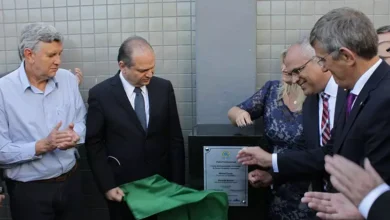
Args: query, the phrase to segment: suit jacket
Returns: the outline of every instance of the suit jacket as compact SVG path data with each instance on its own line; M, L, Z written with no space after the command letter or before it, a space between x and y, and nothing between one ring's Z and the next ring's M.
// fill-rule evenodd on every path
M365 157L369 158L372 164L384 180L388 183L390 182L390 137L389 133L390 129L390 98L390 67L384 62L382 62L366 83L356 100L353 108L348 118L346 118L345 113L346 105L344 105L332 131L332 135L331 139L327 145L323 147L299 152L291 152L284 154L278 155L278 162L279 172L276 177L282 179L308 179L312 174L324 173L324 156L327 154L339 154L356 163L362 165ZM318 132L317 126L314 130ZM314 121L317 123L317 117Z
M384 193L379 197L375 200L371 207L369 211L367 220L388 220L390 215L390 210L389 212L390 204L390 191L388 191Z
M319 119L320 115L319 110L319 94L315 94L307 97L304 103L303 108L303 123L305 143L308 149L320 149L321 147L320 143L319 126ZM339 87L338 90L336 100L334 118L334 125L335 125L345 104L347 93L345 90ZM323 176L320 172L312 178L312 186L314 191L323 191ZM283 160L278 162L278 163L282 162L283 164Z
M150 111L149 123L147 132L145 132L126 94L118 73L115 76L106 80L92 88L89 92L86 139L85 145L90 166L98 185L103 193L122 184L137 180L158 174L169 180L184 185L184 143L176 103L173 87L170 81L155 77L151 79L150 84L146 86L148 91Z

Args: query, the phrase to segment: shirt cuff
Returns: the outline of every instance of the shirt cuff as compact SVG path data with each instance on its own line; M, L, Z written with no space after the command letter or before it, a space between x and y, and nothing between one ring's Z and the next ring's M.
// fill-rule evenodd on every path
M78 124L80 123L76 124L75 123L74 130L74 131L79 135L80 139L77 144L84 144L85 142L85 125L83 124Z
M272 164L273 172L278 173L279 171L277 161L277 153L273 153L272 156Z
M33 142L33 143L24 144L26 145L21 147L26 148L26 151L24 155L23 156L22 161L28 161L32 160L41 159L42 157L42 155L36 156L36 146L37 142Z
M358 207L360 212L366 220L368 217L369 211L371 207L377 198L385 192L389 190L390 190L390 186L385 183L383 183L368 193L365 197L361 202Z

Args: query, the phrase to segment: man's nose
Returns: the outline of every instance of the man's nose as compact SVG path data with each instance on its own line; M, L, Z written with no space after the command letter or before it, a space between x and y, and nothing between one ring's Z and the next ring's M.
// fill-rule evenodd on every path
M299 80L299 75L295 74L293 74L292 77L292 81L294 84L298 82Z
M54 59L54 64L59 65L61 64L61 56L56 56L55 61Z
M146 75L149 79L150 78L153 76L153 70L149 70L150 71L147 71Z

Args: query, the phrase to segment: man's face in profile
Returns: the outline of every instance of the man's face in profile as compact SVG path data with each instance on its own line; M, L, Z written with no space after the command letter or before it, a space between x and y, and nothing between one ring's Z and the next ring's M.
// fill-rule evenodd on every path
M390 33L384 33L382 34L378 34L378 55L385 61L389 64L390 64Z

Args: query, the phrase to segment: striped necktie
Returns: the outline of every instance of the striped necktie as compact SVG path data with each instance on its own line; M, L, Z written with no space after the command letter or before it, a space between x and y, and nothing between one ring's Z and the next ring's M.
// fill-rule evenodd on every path
M329 95L323 92L321 95L323 106L321 124L321 134L322 146L326 145L330 138L330 127L329 108Z

